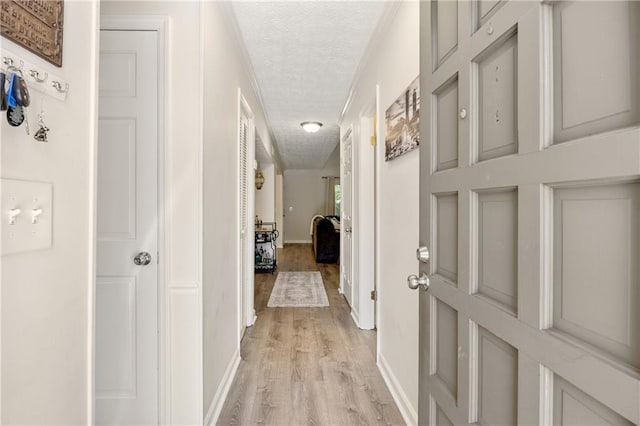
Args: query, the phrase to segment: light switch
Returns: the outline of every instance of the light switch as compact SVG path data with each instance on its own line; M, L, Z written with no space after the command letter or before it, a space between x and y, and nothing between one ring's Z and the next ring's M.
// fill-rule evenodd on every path
M18 253L52 248L52 184L46 183L7 179L0 179L0 198L1 242L0 251L3 256Z

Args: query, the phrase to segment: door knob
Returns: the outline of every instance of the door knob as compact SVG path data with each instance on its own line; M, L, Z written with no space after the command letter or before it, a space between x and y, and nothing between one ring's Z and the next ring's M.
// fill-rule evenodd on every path
M420 246L416 251L416 258L422 263L428 263L430 258L429 250L428 250L427 246Z
M350 233L352 232L352 228L346 228L345 231L346 233Z
M425 273L421 273L420 278L415 275L410 275L407 280L407 283L410 289L414 290L419 288L425 291L429 290L430 282L428 277Z
M148 265L151 261L152 260L151 255L147 252L139 252L134 258L134 264L140 266L144 266Z

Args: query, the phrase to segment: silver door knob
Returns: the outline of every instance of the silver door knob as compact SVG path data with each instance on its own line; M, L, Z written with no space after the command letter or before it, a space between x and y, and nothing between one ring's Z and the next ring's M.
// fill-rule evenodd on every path
M352 228L346 228L345 231L346 233L350 233L352 232Z
M150 263L152 259L151 255L147 252L139 252L134 258L134 264L140 266L145 266L149 264Z
M429 262L430 256L428 248L425 246L420 246L416 251L416 257L421 263L425 263L425 264Z
M425 273L421 273L420 278L415 275L410 275L407 280L407 283L410 289L414 290L419 288L425 291L429 290L430 282L428 277Z

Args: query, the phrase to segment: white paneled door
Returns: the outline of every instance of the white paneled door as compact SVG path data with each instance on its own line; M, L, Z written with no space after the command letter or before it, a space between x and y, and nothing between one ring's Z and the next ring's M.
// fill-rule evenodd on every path
M101 31L98 166L97 256L95 378L95 420L97 424L158 424L158 177L158 118L158 59L157 34L152 31Z
M350 306L353 306L353 287L352 283L353 277L353 224L352 222L353 202L353 133L351 127L342 138L341 173L341 252L340 256L341 288L343 294Z
M420 292L420 424L555 425L623 425L640 423L640 86L640 1L448 1L421 2L421 93L425 100L420 122L424 143L420 153L420 241L430 249L430 260L421 264L420 272L430 279L430 289Z

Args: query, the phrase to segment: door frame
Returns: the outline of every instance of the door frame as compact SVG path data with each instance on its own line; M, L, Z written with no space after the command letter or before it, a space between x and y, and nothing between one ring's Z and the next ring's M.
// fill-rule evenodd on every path
M255 210L255 119L252 109L238 87L237 124L238 122L237 149L237 205L239 210L241 205L240 168L240 129L239 125L243 114L247 117L249 123L247 135L247 220L246 229L248 241L247 246L247 253L242 253L242 245L238 239L237 259L245 258L245 270L246 282L242 283L243 272L241 261L238 265L238 277L237 281L238 295L238 349L246 328L253 325L257 319L254 304L254 242L255 224L253 219ZM237 234L240 238L242 228L240 211L238 212Z
M144 15L100 15L100 30L143 31L153 31L157 33L158 47L158 106L157 129L158 133L157 144L158 155L157 162L157 174L158 204L157 208L158 230L158 277L157 286L158 366L158 419L160 424L164 424L169 417L167 411L169 398L167 357L170 352L167 330L168 311L166 290L167 266L167 256L170 252L167 242L168 225L165 199L168 199L166 177L168 171L166 134L168 134L168 122L166 112L166 102L168 66L166 55L168 48L167 41L168 17ZM92 272L91 309L90 316L89 357L88 362L90 366L89 384L90 392L88 416L95 424L95 382L96 326L95 322L96 302L95 296L96 288L95 275L97 260L95 256L95 246L97 242L97 173L94 167L92 208L93 214L93 238L94 254ZM96 113L96 147L94 151L94 163L97 167L97 137L98 115ZM96 90L96 110L99 114L98 104L99 94ZM98 69L96 66L96 89L99 83ZM99 41L97 51L99 56Z
M376 198L375 194L376 186L376 146L371 144L371 138L377 135L377 125L376 121L378 103L376 94L359 113L358 139L355 156L357 156L353 185L356 190L357 201L352 208L352 216L357 218L355 228L357 228L356 237L354 241L355 255L358 259L354 273L358 282L358 293L355 297L359 297L357 325L360 329L373 330L378 324L376 314L378 301L376 272L378 268L376 252ZM372 290L376 292L376 298L372 302L370 294Z

